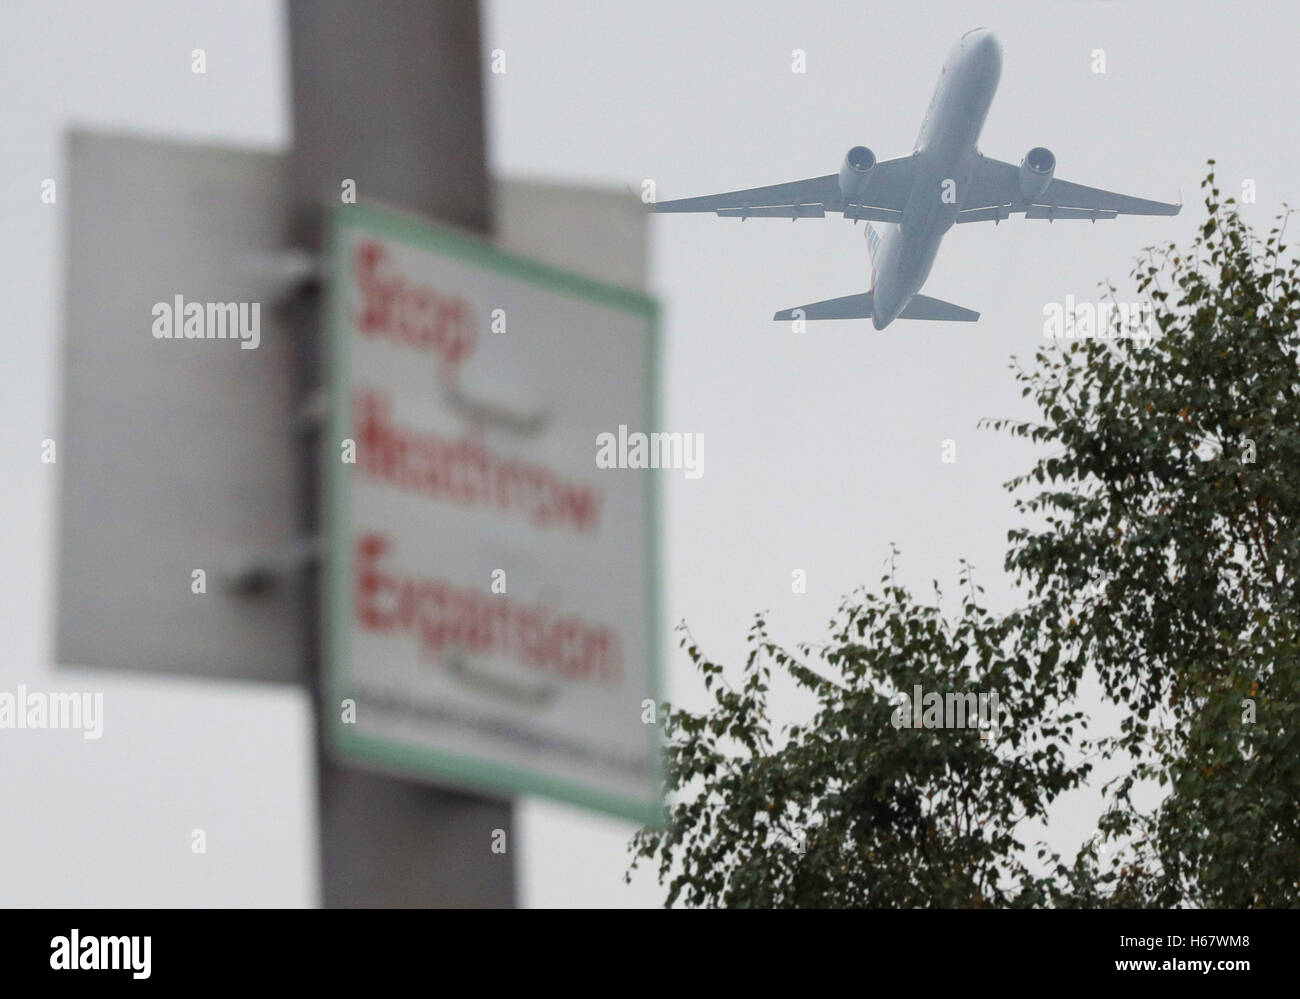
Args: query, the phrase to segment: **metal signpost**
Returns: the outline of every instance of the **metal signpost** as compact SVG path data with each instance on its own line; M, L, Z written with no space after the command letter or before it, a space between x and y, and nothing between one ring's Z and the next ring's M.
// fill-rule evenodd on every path
M512 795L536 792L645 820L656 814L654 726L642 723L642 700L655 697L655 510L648 473L595 467L595 436L654 416L654 305L640 293L605 285L643 286L645 218L633 198L552 185L488 183L483 148L478 9L472 0L387 0L374 4L289 0L295 139L289 156L79 133L69 143L68 273L58 558L57 655L60 663L310 684L320 707L319 789L323 904L330 906L508 906L515 903L514 853L493 850L512 835ZM259 309L259 340L161 338L150 325L158 306ZM338 352L326 385L326 328ZM497 252L478 238L494 215ZM330 257L321 245L333 214L338 221ZM415 218L454 222L455 232ZM339 196L351 183L360 204Z

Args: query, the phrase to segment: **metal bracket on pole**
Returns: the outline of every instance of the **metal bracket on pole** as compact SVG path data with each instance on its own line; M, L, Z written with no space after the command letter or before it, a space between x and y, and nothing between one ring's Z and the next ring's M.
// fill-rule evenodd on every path
M319 431L328 421L330 397L327 390L319 387L309 391L304 395L294 416L295 428L300 434L309 434Z
M279 581L302 572L309 567L319 565L323 557L325 549L324 539L320 537L298 539L260 552L247 558L222 574L223 582L233 592L241 596L257 596L267 591Z
M238 258L237 264L240 274L261 289L263 299L276 302L283 301L304 290L317 288L323 279L324 263L321 254L299 248L284 248L271 251L249 251Z

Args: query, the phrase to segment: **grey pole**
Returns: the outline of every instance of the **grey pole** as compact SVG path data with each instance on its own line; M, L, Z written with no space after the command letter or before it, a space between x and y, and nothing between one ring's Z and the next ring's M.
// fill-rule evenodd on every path
M476 0L288 0L294 130L289 176L294 245L319 250L323 205L339 200L344 180L355 181L358 199L375 199L486 234L490 228L489 186L485 160L479 14ZM437 789L337 765L322 745L318 752L319 809L323 904L330 907L513 906L515 897L511 802ZM296 372L304 400L323 383L318 295L310 288L297 300L300 355ZM299 537L319 535L319 447L313 429L305 441ZM304 598L303 619L311 676L320 678L320 625L317 570L313 565ZM492 853L494 830L505 830L508 853ZM314 684L321 711L340 710L338 705L320 704L321 684Z

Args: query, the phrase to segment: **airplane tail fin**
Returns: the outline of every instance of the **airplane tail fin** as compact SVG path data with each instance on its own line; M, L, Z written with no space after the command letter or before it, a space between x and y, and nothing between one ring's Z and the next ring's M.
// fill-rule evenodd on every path
M777 312L773 317L775 321L850 319L864 319L873 317L872 292L863 293L827 300ZM916 320L974 322L979 319L979 313L929 296L915 295L898 318Z

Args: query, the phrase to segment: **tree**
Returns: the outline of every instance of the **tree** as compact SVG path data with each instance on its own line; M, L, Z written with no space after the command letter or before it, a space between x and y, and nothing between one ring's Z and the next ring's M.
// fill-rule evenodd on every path
M672 708L665 715L669 820L632 840L633 863L655 863L670 904L745 906L1286 906L1300 903L1300 712L1296 582L1300 551L1300 266L1284 257L1285 215L1259 240L1215 185L1212 160L1204 188L1206 220L1190 248L1149 247L1132 273L1151 310L1146 316L1114 313L1107 335L1059 341L1014 375L1042 416L1041 422L991 421L986 425L1048 448L1027 474L1007 483L1026 525L1010 532L1005 568L1028 598L1017 611L997 616L984 608L968 567L962 567L962 609L945 616L939 598L919 602L888 573L876 592L857 591L843 602L826 644L788 650L770 640L760 614L736 688L682 627L681 641L713 699L703 714ZM1016 831L1026 820L1044 818L1058 795L1085 782L1096 759L1122 761L1128 769L1107 787L1108 810L1069 864L1040 848L1033 864ZM919 685L923 690L996 693L1002 716L991 731L896 726L895 707ZM1127 710L1119 735L1089 739L1079 704L1080 683L1091 670L1108 699ZM807 722L774 730L767 703L774 669L811 693L817 706ZM1142 788L1158 788L1157 805L1144 807ZM1096 854L1103 841L1111 848L1104 869Z

